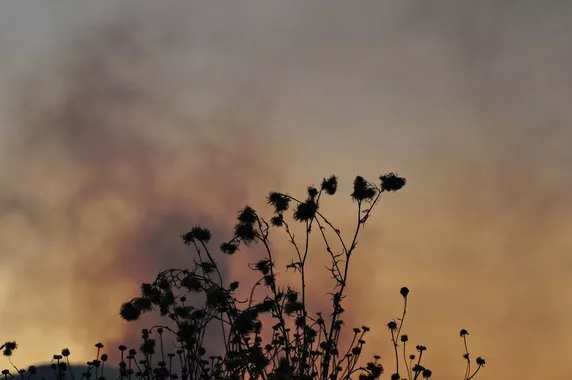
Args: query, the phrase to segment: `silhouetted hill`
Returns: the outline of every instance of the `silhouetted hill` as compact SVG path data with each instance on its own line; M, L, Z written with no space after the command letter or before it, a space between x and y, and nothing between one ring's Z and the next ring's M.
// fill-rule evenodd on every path
M57 375L55 370L51 368L51 363L42 364L36 365L37 371L36 375L31 375L28 371L23 375L25 380L32 379L39 380L43 379L50 380L57 380ZM84 373L86 373L89 367L86 365L72 363L70 367L65 372L63 379L70 380L76 380L85 379ZM102 370L99 368L98 376L103 377L107 380L111 380L119 378L119 372L117 368L111 367L107 367ZM91 366L91 380L97 380L95 368ZM16 374L15 376L16 379L20 377ZM15 371L11 371L12 374Z

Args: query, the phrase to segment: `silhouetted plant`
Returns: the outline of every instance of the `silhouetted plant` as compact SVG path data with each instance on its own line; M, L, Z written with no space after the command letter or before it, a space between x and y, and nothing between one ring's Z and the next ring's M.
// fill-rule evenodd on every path
M156 310L169 320L169 324L142 330L139 350L120 346L119 378L124 379L184 380L205 379L318 379L325 380L358 378L362 380L378 379L385 372L378 355L365 362L361 358L369 326L355 327L348 331L343 319L350 264L356 250L359 235L383 194L400 190L406 183L405 179L392 173L379 176L379 183L372 183L359 176L355 178L351 195L357 209L356 223L349 240L343 238L340 229L319 209L322 197L336 195L338 184L336 176L325 177L319 187L308 186L306 197L298 199L286 193L271 192L266 199L274 214L267 219L247 205L238 214L233 237L219 246L221 252L232 256L246 246L259 245L265 256L249 267L256 275L255 283L249 284L247 298L238 297L239 281L227 282L222 275L212 250L210 230L197 225L181 236L183 243L192 247L196 255L190 268L170 269L160 272L152 283L142 283L140 295L121 305L120 316L127 321L135 321L145 313ZM402 333L407 310L409 288L403 286L399 291L404 301L401 317L387 323L393 346L395 366L391 379L429 379L433 374L421 362L427 346L417 345L414 353L408 353L409 336ZM311 309L307 301L307 269L312 235L316 231L329 259L327 269L332 278L331 309L325 314ZM298 275L299 284L279 285L276 255L269 240L272 229L282 229L293 249L294 259L285 267ZM96 358L88 363L82 378L101 377L108 357L100 352L104 345L98 342ZM71 374L68 349L63 349L61 355L55 355L52 366L56 380ZM463 380L473 379L486 362L479 356L472 371L466 337L469 333L463 329L460 334L465 346L464 358L467 364ZM222 347L218 355L209 354L206 339L207 328L212 325L219 326ZM175 337L174 353L165 349L165 333ZM14 367L24 380L34 377L32 366L26 371ZM8 358L16 347L15 342L7 342L2 348ZM293 222L303 227L302 239L295 238ZM291 218L286 214L291 209Z

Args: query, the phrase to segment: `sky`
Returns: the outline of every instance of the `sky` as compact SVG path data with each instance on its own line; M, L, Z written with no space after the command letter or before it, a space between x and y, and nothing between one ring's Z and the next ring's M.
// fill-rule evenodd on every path
M229 238L236 211L247 204L262 208L268 190L303 194L305 187L333 173L341 178L338 199L329 201L332 215L341 226L352 226L351 182L357 174L373 179L385 172L396 172L408 179L405 189L384 198L363 234L350 277L348 320L373 327L367 344L391 367L389 334L384 324L400 314L400 286L411 288L406 331L413 343L429 346L426 364L442 379L459 379L464 372L459 329L468 329L471 352L488 360L481 378L536 379L572 375L566 363L570 354L572 302L567 296L572 268L572 171L572 80L568 74L572 63L572 3L553 0L420 1L416 0L286 2L254 0L215 2L173 1L114 1L29 0L0 3L0 340L17 340L20 346L13 360L21 364L47 360L65 346L78 361L90 360L98 340L112 346L132 339L137 330L118 318L119 305L137 294L141 282L150 281L161 268L186 265L191 256L179 239L180 233L197 223L211 228L220 241ZM249 279L242 265L250 259L246 254L225 264L226 275ZM329 290L317 275L315 297Z

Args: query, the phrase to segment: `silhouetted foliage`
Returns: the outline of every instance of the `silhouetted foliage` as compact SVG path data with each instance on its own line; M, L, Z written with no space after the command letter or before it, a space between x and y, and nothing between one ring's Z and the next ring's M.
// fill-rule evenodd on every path
M350 264L356 250L358 238L372 212L384 193L398 191L407 181L393 172L379 177L380 183L372 183L359 176L354 179L351 197L357 206L357 218L350 240L344 239L340 231L319 208L322 197L336 194L338 187L337 176L322 179L320 188L309 186L305 200L284 193L270 192L266 201L273 209L273 215L267 219L248 206L239 211L233 237L218 246L225 255L235 254L244 246L258 244L264 253L264 257L250 265L256 279L247 288L249 296L244 300L236 294L243 286L237 281L225 281L210 247L211 232L200 225L181 235L183 243L192 247L196 254L190 268L170 269L160 272L152 283L142 283L140 295L121 305L120 316L127 321L135 321L149 311L159 311L170 323L141 330L141 346L137 349L119 346L120 356L117 379L183 380L206 379L259 379L274 380L289 379L308 380L352 379L371 380L380 378L385 371L377 354L368 361L361 357L370 327L364 326L347 329L343 319ZM421 363L427 346L417 344L413 353L408 348L409 336L402 332L407 311L409 288L401 287L399 292L403 300L403 308L400 317L387 323L393 347L395 370L389 378L414 380L431 378L433 372ZM310 244L315 230L329 258L328 272L333 280L331 290L331 310L326 314L311 309L307 301L307 266L310 253ZM272 229L282 230L293 249L294 259L285 267L298 275L299 283L279 286L276 254L269 241ZM96 359L87 363L82 379L101 378L108 356L100 352L104 345L97 343ZM56 380L70 376L75 380L69 361L70 352L67 348L53 358L52 367ZM485 359L477 357L473 369L467 345L468 330L463 329L459 332L465 348L466 369L463 380L472 380L485 364ZM218 355L209 354L205 338L208 326L218 326L221 336L222 353ZM13 366L23 380L33 378L36 369L21 370ZM7 342L1 347L9 358L16 347L16 342ZM171 350L165 348L165 334L172 334L177 342ZM300 223L304 232L301 239L296 237L292 223ZM291 210L292 218L287 218L287 210ZM4 377L13 376L7 369Z

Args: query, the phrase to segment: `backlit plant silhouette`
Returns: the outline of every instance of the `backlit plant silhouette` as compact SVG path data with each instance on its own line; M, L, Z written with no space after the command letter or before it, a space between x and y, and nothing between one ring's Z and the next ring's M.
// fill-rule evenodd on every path
M355 254L360 234L383 195L400 190L406 183L405 179L392 173L380 176L377 183L369 182L359 175L355 178L351 195L356 207L356 220L349 239L343 237L341 231L321 210L320 203L324 197L336 194L338 183L335 176L323 179L319 187L309 186L303 199L285 193L271 192L266 199L272 210L272 216L266 218L248 205L238 213L233 237L219 246L221 253L231 256L256 245L264 257L250 265L255 276L253 283L243 286L237 281L227 281L223 275L211 242L211 231L198 225L182 235L183 243L192 247L195 253L194 261L190 268L169 269L160 272L152 283L142 283L140 295L123 304L120 309L120 316L127 321L136 321L145 313L156 310L170 322L142 330L142 343L138 350L120 346L119 379L265 379L269 380L290 379L358 379L363 380L380 378L384 372L379 355L365 361L361 356L370 327L365 326L350 328L344 324L344 301L347 295L350 265ZM401 316L387 323L393 347L394 371L390 379L429 379L433 373L421 363L427 346L417 345L412 353L408 349L409 337L403 333L409 290L404 286L399 292L404 302ZM311 308L308 299L308 263L315 248L312 238L317 235L329 262L327 269L332 280L329 309L322 313ZM276 253L270 239L275 230L281 230L292 248L293 260L283 268L278 267ZM467 346L467 331L463 329L460 334L465 348L466 369L463 380L473 379L486 362L480 356L472 363ZM98 342L96 359L90 362L82 377L101 378L107 355L99 353L103 346ZM65 349L61 355L55 355L52 368L57 379L65 377L69 366L69 350ZM296 280L281 286L278 277L282 270L294 271ZM8 342L3 347L7 357L16 348L15 342ZM175 342L174 347L167 347L166 334L171 334ZM32 370L21 371L14 367L26 379L33 377ZM220 341L211 342L216 327ZM298 239L294 231L301 228L302 237Z

